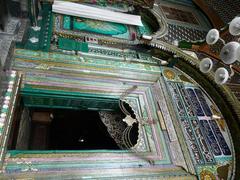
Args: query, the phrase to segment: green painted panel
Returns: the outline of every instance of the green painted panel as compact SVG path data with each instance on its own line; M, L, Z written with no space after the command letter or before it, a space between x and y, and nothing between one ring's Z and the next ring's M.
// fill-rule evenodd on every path
M55 92L55 93L44 90L32 91L31 89L25 90L27 89L22 89L21 93L23 101L25 106L32 107L54 108L74 109L91 110L107 110L111 111L115 110L119 110L118 99L110 98L106 98L94 96L92 97L81 94L75 95L70 92L65 92L67 93L62 92L61 94Z
M69 154L73 154L75 153L79 155L79 153L127 153L130 151L128 150L111 150L103 149L105 150L98 149L100 150L43 150L45 151L41 150L9 150L8 153L9 153L11 157L16 157L26 154L30 155L39 154Z
M127 30L128 30L126 25L112 22L101 21L90 19L75 17L74 16L73 23L73 29L76 30L85 31L102 34L109 35L114 35L123 34L127 32Z
M77 41L65 38L59 38L58 44L59 42L59 47L60 49L71 50L71 51L73 50L85 52L88 52L88 44L84 42L77 42Z
M185 40L179 42L179 47L182 48L191 49L192 47L192 43L191 42L183 41Z
M21 89L21 94L27 94L31 93L36 94L56 95L57 94L59 96L64 97L65 95L70 96L74 96L74 98L76 98L80 97L80 98L84 97L99 98L104 99L104 101L111 101L113 100L118 101L119 97L120 96L106 95L92 94L94 93L88 94L77 92L66 91L58 90L51 90L43 89L31 88L31 85L25 83L24 88Z
M64 15L63 18L63 28L65 29L69 29L67 30L71 29L71 20L70 16L68 16Z

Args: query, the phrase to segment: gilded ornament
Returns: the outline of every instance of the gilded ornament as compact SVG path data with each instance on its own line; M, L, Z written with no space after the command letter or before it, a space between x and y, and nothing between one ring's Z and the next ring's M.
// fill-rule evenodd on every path
M174 72L168 69L165 69L163 72L164 76L169 79L171 79L169 80L175 79L176 76Z
M215 175L211 172L207 170L203 170L200 174L200 179L203 180L216 180L216 179Z

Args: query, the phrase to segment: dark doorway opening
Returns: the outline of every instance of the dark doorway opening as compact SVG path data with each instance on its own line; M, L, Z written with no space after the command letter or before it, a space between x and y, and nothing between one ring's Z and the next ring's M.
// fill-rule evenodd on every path
M97 111L89 111L61 110L54 111L50 128L50 144L49 148L56 150L74 150L97 149L120 149L115 142L109 134L106 127L101 120Z
M10 146L10 149L23 150L96 150L101 149L116 150L120 149L116 142L109 133L107 128L100 118L98 111L83 110L61 109L54 109L32 108L24 108L22 113L21 118L18 129L12 129L13 132L19 132L15 135L16 141L15 145ZM122 111L117 111L115 112L122 116Z

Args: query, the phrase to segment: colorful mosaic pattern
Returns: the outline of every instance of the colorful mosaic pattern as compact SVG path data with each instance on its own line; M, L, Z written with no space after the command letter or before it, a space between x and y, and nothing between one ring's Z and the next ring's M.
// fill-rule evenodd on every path
M228 163L231 158L231 151L226 136L211 117L212 111L209 107L214 106L209 101L203 91L200 90L197 85L189 82L183 81L177 76L182 73L177 72L173 69L167 68L161 70L158 65L133 63L129 64L119 60L106 60L101 58L97 59L90 56L81 58L76 55L68 55L57 53L53 53L39 52L21 49L16 49L14 57L14 69L24 72L23 86L21 90L25 103L38 104L55 102L49 106L60 104L69 104L70 102L55 99L49 102L45 99L39 98L41 94L48 93L49 97L55 95L67 97L74 96L76 102L76 96L90 96L94 97L118 99L126 90L132 87L133 81L137 88L129 94L125 99L133 109L141 125L139 132L140 136L138 141L131 153L127 152L116 153L112 151L96 152L68 151L70 152L54 152L48 151L42 152L10 151L4 164L5 172L9 174L29 172L45 173L49 171L57 172L62 169L80 172L81 170L82 175L89 173L89 170L83 171L86 166L91 169L104 166L105 168L109 168L113 166L116 171L124 165L125 169L140 165L145 167L153 163L159 171L158 177L166 167L171 167L172 170L176 170L173 174L181 174L187 176L181 171L177 170L170 160L173 152L168 150L168 148L180 148L179 159L174 159L174 163L177 162L184 166L185 162L183 157L181 160L181 148L176 145L166 143L166 137L163 132L171 133L175 130L171 122L167 122L169 114L163 107L157 105L169 100L163 96L163 90L170 93L173 101L175 112L195 167L211 165L214 166L220 162ZM167 81L167 86L165 87L163 82L159 83L159 77L162 71ZM176 142L178 139L171 135L171 143ZM81 105L85 104L82 100L74 103ZM161 111L164 118L160 117L158 111ZM208 104L208 109L201 106ZM162 127L165 122L167 129ZM223 159L228 156L230 159ZM154 104L156 100L159 104ZM85 107L90 107L89 103ZM57 161L61 157L61 162ZM97 177L96 173L92 177ZM29 100L37 100L30 102Z
M10 130L10 126L12 122L13 114L15 106L16 96L17 95L20 82L20 78L16 71L11 71L6 74L8 74L10 78L6 80L6 85L5 94L4 92L2 97L1 95L2 101L2 107L0 110L0 148L1 146L0 153L0 161L3 161L3 157L4 159L7 143L7 137L9 136ZM3 89L1 90L4 90L4 87L2 87Z
M186 137L185 137L188 141L189 148L192 150L192 154L197 164L204 164L204 162L208 163L210 162L214 162L213 157L206 142L202 132L199 126L198 120L193 116L193 119L191 116L189 117L186 115L188 114L192 115L192 110L188 103L186 106L189 109L185 109L185 107L181 98L184 97L185 93L183 94L178 93L184 91L182 84L173 83L169 82L169 88L175 102L178 114L178 116L182 126L182 128L186 135ZM188 110L188 113L185 111ZM181 89L181 91L178 90ZM187 98L186 95L185 98Z
M127 102L132 109L138 122L138 139L136 145L128 150L114 151L110 150L68 151L37 151L9 150L5 155L6 139L10 125L11 118L7 117L9 121L2 120L10 114L6 105L1 111L0 132L4 139L1 151L3 165L2 171L5 179L16 178L22 179L33 178L72 179L96 178L102 179L189 179L203 178L216 179L224 176L221 170L231 171L232 155L231 137L226 126L219 126L219 122L211 117L216 113L222 116L215 105L202 89L187 76L172 68L162 67L155 63L148 52L144 53L133 50L114 49L98 46L91 46L89 51L80 55L74 52L70 55L57 52L42 52L49 50L50 41L52 30L52 12L48 9L43 16L46 20L42 18L43 28L39 33L33 32L40 40L40 44L36 44L37 48L44 51L37 51L22 49L15 49L14 56L13 69L23 72L23 78L19 94L25 107L68 108L99 110L113 110L118 108L118 100L124 96L123 101ZM124 34L129 37L128 31L135 32L129 26L76 18L54 14L54 39L57 35L70 38L80 41L86 36L99 34L101 38L118 37ZM9 86L10 90L6 93L5 104L15 101L16 94L7 94L13 92ZM17 73L13 72L12 77L16 83L10 82L19 85L20 81L15 77ZM146 34L151 30L146 28L139 31ZM126 93L130 89L134 89L130 93ZM125 42L130 41L125 37Z
M177 118L180 124L185 138L188 146L191 151L191 155L197 165L196 166L200 173L199 178L202 179L208 178L212 179L216 179L221 176L226 176L226 173L221 175L220 176L221 172L217 172L217 166L226 167L221 164L231 164L232 160L232 153L230 149L229 144L231 144L230 136L229 132L226 133L227 129L224 129L219 122L215 119L213 115L221 117L222 116L216 106L209 98L198 86L198 85L189 81L181 81L182 78L173 78L166 73L164 75L166 80L170 95L174 105L175 110L177 114ZM176 76L183 76L183 74L175 70L171 70L168 68L163 69L165 72L169 71ZM208 166L209 163L212 166ZM225 170L228 171L229 169Z
M213 130L217 140L218 140L218 142L224 155L231 155L231 152L221 132L216 122L217 121L211 120L209 122L212 129Z
M107 100L107 98L118 99L127 89L131 88L134 83L138 88L130 93L125 100L132 108L141 124L139 134L139 139L137 143L130 152L126 151L115 152L109 150L105 150L101 152L94 151L88 152L84 151L55 152L47 151L43 152L19 151L10 151L4 165L5 173L10 174L18 173L22 175L26 172L36 172L38 173L57 172L61 170L65 170L69 172L76 171L81 174L81 177L91 174L90 171L96 172L104 166L105 169L111 169L116 172L124 166L125 171L132 176L128 170L133 167L139 167L139 165L148 169L148 175L144 173L143 167L138 173L142 176L153 177L171 177L173 174L188 178L189 174L180 168L178 169L176 165L171 163L170 157L165 140L165 136L160 126L157 113L158 107L155 106L154 101L155 96L152 91L152 86L159 78L160 70L158 65L133 63L129 64L118 60L107 60L100 58L94 58L90 56L81 58L75 55L66 55L58 53L49 53L32 51L28 50L18 49L15 52L14 68L24 72L24 77L21 92L25 99L25 103L29 103L29 100L37 100L33 103L49 103L46 100L38 97L47 93L51 96L56 95L68 97L75 96L75 101L77 96L99 97ZM152 168L148 165L153 163L158 171L156 175L151 174ZM92 177L104 176L108 177L107 172L103 172L104 175L98 174L92 174ZM165 169L168 172L171 168L171 174L165 173ZM54 100L55 105L61 103ZM83 106L83 101L77 103ZM26 161L32 163L26 164ZM62 103L69 103L69 102L60 102Z
M212 131L210 126L207 120L200 120L200 123L203 130L204 128L207 139L208 143L211 145L214 155L217 156L221 155L221 152L218 144L215 137L213 132Z

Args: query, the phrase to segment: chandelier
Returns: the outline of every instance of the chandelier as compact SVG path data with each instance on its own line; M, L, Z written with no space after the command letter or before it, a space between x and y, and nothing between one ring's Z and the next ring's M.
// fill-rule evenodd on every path
M215 72L214 79L216 83L221 85L226 83L234 74L234 72L232 68L232 64L239 60L240 63L240 43L235 41L232 41L227 43L220 37L219 32L217 29L212 29L207 33L206 40L206 41L208 45L212 45L216 43L216 42L220 40L224 45L220 52L220 58L223 63L230 66L231 71L230 75L227 69L223 67L218 68ZM240 34L240 17L236 17L230 22L229 27L229 33L234 36L239 36ZM203 58L200 63L200 71L204 73L208 73L212 70L213 66L213 61L209 58Z

